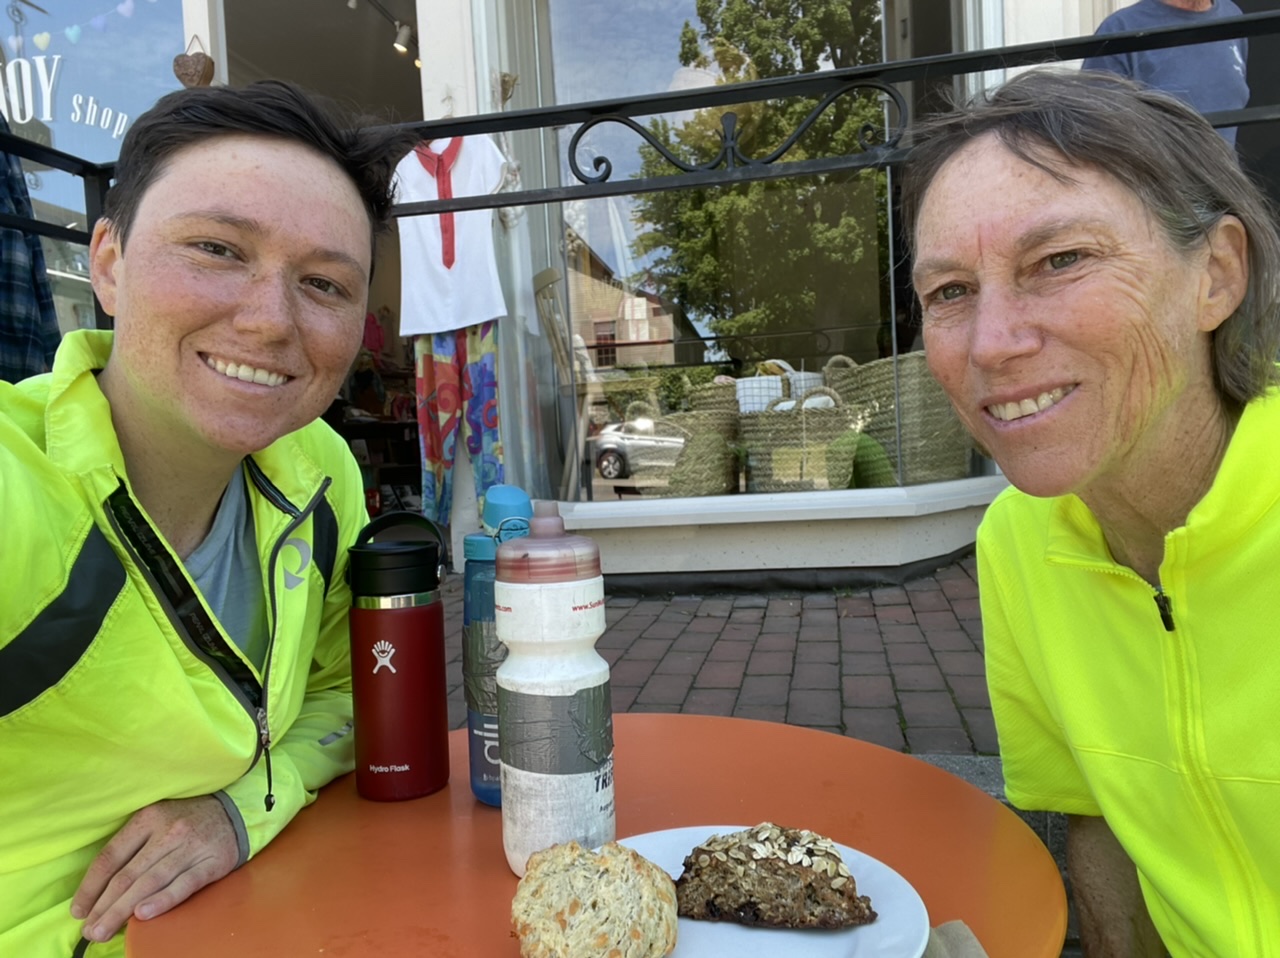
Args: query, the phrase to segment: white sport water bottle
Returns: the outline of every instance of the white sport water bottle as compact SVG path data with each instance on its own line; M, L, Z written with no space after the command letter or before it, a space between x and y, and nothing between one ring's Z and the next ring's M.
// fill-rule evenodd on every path
M502 543L497 549L494 592L496 637L509 648L509 655L497 671L503 841L508 863L516 875L523 876L529 854L572 839L591 849L615 838L612 718L608 664L593 648L605 628L605 604L598 546L588 537L567 535L555 502L536 502L528 536Z

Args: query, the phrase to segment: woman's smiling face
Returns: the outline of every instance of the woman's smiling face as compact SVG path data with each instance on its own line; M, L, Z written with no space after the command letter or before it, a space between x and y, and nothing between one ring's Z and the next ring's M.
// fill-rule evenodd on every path
M175 448L199 446L241 455L257 451L319 416L334 399L361 342L371 260L371 222L355 186L335 162L301 144L265 136L228 134L177 151L143 196L124 240L105 222L98 226L91 249L94 287L106 311L116 317L116 335L103 383L114 408L144 424L159 444L172 439Z
M1137 195L1101 171L1058 163L1070 179L1059 178L1017 157L991 134L971 141L942 167L924 194L917 223L914 280L924 311L924 339L929 365L969 429L1018 488L1041 497L1077 491L1122 469L1143 440L1166 432L1159 427L1186 396L1213 396L1208 332L1226 317L1206 304L1213 284L1207 251L1187 254L1173 248Z

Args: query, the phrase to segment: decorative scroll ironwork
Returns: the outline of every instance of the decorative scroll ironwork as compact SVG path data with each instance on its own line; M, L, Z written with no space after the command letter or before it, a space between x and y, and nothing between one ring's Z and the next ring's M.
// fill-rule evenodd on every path
M673 154L651 131L628 116L614 113L598 116L582 124L574 133L568 146L568 161L572 173L581 183L592 185L607 182L613 171L613 162L605 156L597 156L591 161L597 175L587 174L578 162L578 153L582 139L593 128L604 123L618 123L634 131L667 162L686 174L707 173L723 168L727 171L743 168L767 166L782 158L837 100L852 93L875 91L890 99L894 105L895 123L884 132L883 142L873 142L873 138L878 139L881 131L872 123L863 124L858 131L858 143L864 153L893 150L901 139L907 125L907 106L904 98L896 88L876 80L863 79L851 82L826 94L781 145L763 157L752 157L742 153L736 112L728 111L721 115L720 148L715 157L702 164L690 163Z

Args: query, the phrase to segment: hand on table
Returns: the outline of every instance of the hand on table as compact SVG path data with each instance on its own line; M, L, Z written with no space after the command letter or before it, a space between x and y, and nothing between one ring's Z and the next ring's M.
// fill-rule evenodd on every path
M105 942L116 934L132 914L145 920L168 911L205 886L227 875L237 864L238 850L234 827L219 800L209 795L196 798L162 801L140 809L104 847L89 868L71 903L72 917L85 920L82 936L92 941Z

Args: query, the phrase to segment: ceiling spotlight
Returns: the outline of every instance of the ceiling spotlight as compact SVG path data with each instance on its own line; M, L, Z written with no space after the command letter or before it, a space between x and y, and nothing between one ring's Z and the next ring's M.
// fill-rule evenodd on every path
M421 69L422 63L420 57L415 57L414 64L416 68Z
M396 35L393 44L394 48L402 54L407 53L412 34L411 26L407 23L398 23Z
M358 0L347 0L347 7L352 10L356 9L358 4Z

